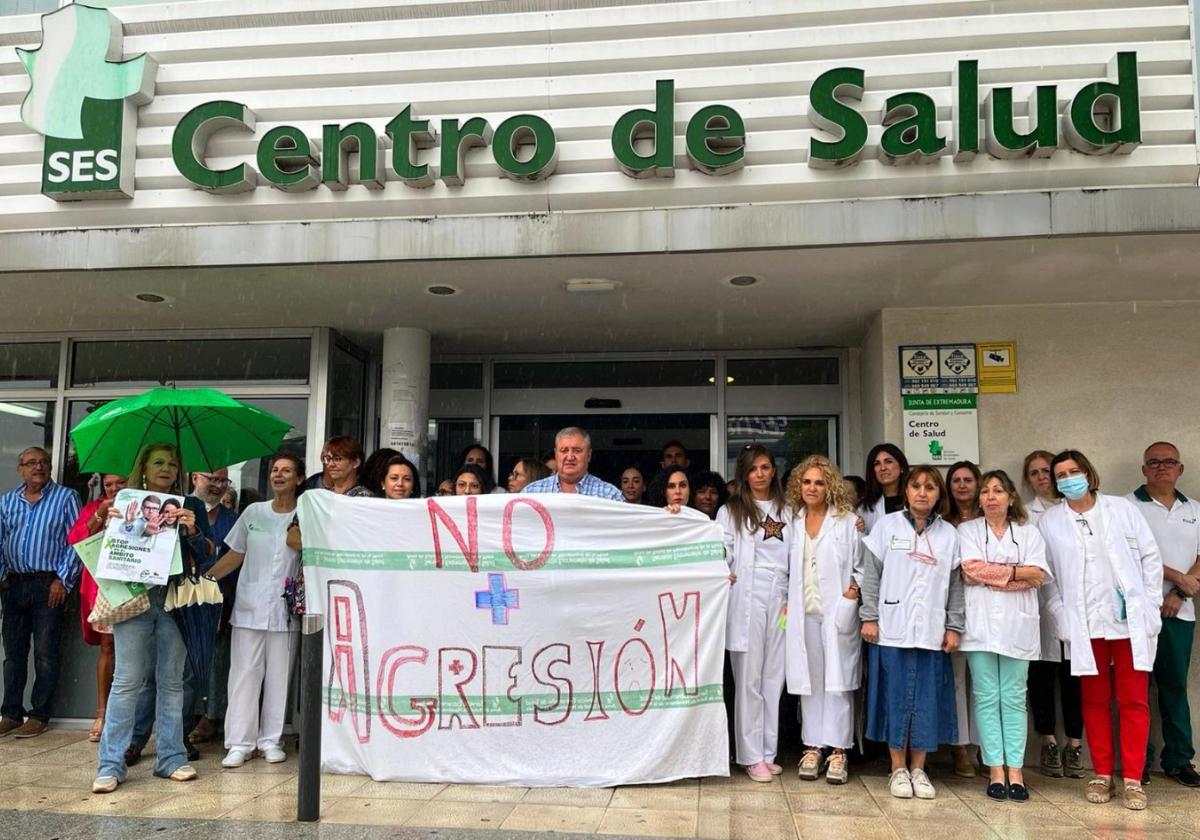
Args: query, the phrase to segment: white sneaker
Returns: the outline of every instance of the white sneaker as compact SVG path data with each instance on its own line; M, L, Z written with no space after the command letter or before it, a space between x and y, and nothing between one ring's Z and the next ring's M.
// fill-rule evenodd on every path
M275 745L262 750L263 755L267 763L280 763L286 761L287 756L285 751L279 745Z
M230 769L242 767L250 756L247 752L237 748L231 748L221 762L222 767Z
M899 768L891 773L889 785L891 796L903 799L911 799L914 794L914 790L911 777L907 768Z
M929 778L923 769L914 769L911 773L911 781L913 792L918 799L934 799L936 795L936 791Z

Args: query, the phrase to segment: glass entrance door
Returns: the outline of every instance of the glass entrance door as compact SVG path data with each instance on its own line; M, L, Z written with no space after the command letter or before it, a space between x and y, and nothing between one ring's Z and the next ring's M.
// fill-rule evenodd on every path
M591 435L593 454L589 472L618 486L621 472L630 465L640 466L648 481L658 470L663 445L672 440L680 441L689 452L692 470L708 470L710 463L711 422L709 413L654 414L638 413L616 414L587 413L583 414L540 414L501 416L499 420L499 444L495 452L501 477L506 477L518 459L524 457L542 458L553 449L554 435L565 426L580 426Z

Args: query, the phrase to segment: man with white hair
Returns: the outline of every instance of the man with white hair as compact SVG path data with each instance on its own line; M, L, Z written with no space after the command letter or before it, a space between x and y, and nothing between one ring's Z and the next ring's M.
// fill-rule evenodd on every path
M555 454L558 470L554 475L529 484L521 491L526 494L571 493L607 499L617 502L623 502L623 496L617 487L590 474L588 470L592 452L590 437L586 431L578 427L568 427L559 431L555 438Z

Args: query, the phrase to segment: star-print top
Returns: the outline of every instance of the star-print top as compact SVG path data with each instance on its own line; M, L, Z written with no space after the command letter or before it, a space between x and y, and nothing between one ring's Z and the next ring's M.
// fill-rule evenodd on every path
M773 502L755 500L763 519L755 536L755 558L757 566L787 569L789 561L788 552L792 527L782 512L776 510Z

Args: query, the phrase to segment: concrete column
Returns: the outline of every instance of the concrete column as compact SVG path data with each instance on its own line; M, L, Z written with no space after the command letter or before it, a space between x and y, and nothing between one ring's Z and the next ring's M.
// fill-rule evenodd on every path
M388 328L384 333L382 360L382 381L380 409L380 446L393 448L401 452L419 467L427 444L431 336L427 331L417 328Z

